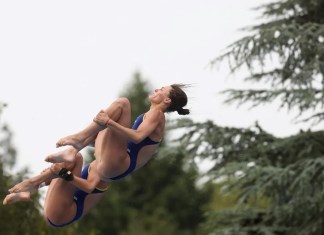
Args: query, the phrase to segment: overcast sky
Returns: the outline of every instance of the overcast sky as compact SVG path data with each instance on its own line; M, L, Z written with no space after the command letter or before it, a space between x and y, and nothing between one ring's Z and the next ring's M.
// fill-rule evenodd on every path
M0 2L0 101L9 104L3 111L2 120L9 124L14 133L14 143L18 151L17 168L28 166L36 174L49 165L42 160L46 155L55 151L56 139L75 132L86 126L100 109L105 107L119 95L136 70L154 87L159 87L173 83L189 83L195 85L187 91L190 99L188 106L192 112L190 117L197 121L211 120L220 125L243 127L251 126L256 120L267 131L277 136L286 136L296 133L304 125L292 123L292 115L283 110L279 111L275 106L264 106L251 111L246 107L226 106L222 105L223 97L217 93L227 88L243 86L240 80L245 74L238 74L232 78L228 78L225 62L219 69L209 67L208 63L228 45L243 35L240 28L257 23L258 12L252 11L252 8L268 2L264 0L229 0L225 1L209 0L139 0L101 1L63 0L52 1L18 0ZM176 114L169 117L176 118Z

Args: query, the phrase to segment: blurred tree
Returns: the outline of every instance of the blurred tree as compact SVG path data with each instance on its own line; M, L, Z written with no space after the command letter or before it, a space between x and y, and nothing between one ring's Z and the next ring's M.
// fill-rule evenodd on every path
M268 234L287 235L317 235L324 234L323 224L324 206L323 192L324 184L324 131L302 131L295 135L284 138L278 138L266 132L257 124L245 129L237 128L221 127L210 121L202 123L194 123L189 120L182 120L178 125L183 128L185 133L180 139L183 146L187 146L191 159L197 157L210 160L213 165L208 174L211 179L224 180L224 192L233 192L237 197L234 201L235 207L223 209L216 208L208 213L209 219L204 225L209 234L243 235L264 235ZM254 27L246 28L251 34L231 44L225 53L212 61L213 64L222 62L228 58L232 74L245 67L249 69L251 75L244 80L264 85L265 89L247 89L237 90L231 89L224 92L228 103L249 104L253 107L278 100L282 109L299 110L298 119L320 127L324 119L324 43L324 2L319 0L306 1L302 0L287 0L266 4L256 9L263 9L262 18L270 20Z
M0 102L0 128L1 132L0 145L0 158L1 166L3 167L5 166L8 170L14 166L16 159L16 150L13 145L12 142L12 133L8 125L7 124L2 122L2 115L3 109L5 109L7 105L7 104Z
M38 201L40 195L37 194L33 196L33 202L27 203L21 203L5 206L0 206L0 228L1 234L11 235L22 234L38 234L44 224L42 217L38 209L40 207ZM2 114L3 110L6 106L5 104L0 102L0 134L1 132L0 141L0 174L1 172L0 181L0 197L2 201L7 194L7 190L15 183L21 180L28 173L28 169L24 169L18 172L14 175L12 175L12 169L15 164L16 156L17 152L12 142L12 133L8 125L2 121Z
M229 103L238 101L240 104L252 102L252 106L273 102L277 97L281 103L280 107L288 108L290 110L297 108L299 111L299 116L316 124L323 122L324 118L324 45L324 15L322 14L324 7L324 2L321 0L313 0L309 1L301 0L284 0L266 4L256 9L263 10L262 15L263 19L270 19L269 21L249 28L244 29L252 34L244 37L230 45L225 53L212 61L213 64L221 62L225 59L228 59L232 74L244 67L248 68L250 72L250 76L245 78L246 82L266 84L271 88L259 89L231 90L224 91L228 97L227 102ZM305 116L311 113L313 113L309 116Z
M199 225L204 219L204 213L203 208L209 201L211 194L211 188L200 188L196 186L197 173L196 169L186 165L186 152L178 148L167 146L167 140L164 139L162 146L164 146L150 163L139 171L134 173L123 180L111 183L111 187L106 196L98 206L86 217L79 224L79 229L80 233L94 229L96 234L110 234L119 235L128 234L132 235L141 234L169 234L186 235L197 234ZM132 105L133 118L149 109L148 103L146 103L149 92L146 87L148 86L146 82L142 80L140 73L135 73L133 80L123 95L129 98Z
M148 99L147 100L148 96L152 91L152 87L142 76L140 72L136 71L133 75L133 77L131 81L126 85L125 86L125 90L121 93L120 97L121 96L127 97L132 105L131 106L131 115L132 119L131 124L135 121L136 117L143 113L144 112L149 109L150 105L150 103Z
M188 131L181 139L183 146L190 146L188 156L209 159L214 165L207 174L213 180L222 180L224 194L232 194L236 206L224 207L213 207L205 226L215 234L321 234L323 218L320 214L324 211L323 200L324 175L323 171L324 163L324 131L313 132L309 131L285 138L277 138L265 132L257 124L248 129L220 127L211 122L201 123L191 123L187 121L184 125ZM223 201L217 201L216 205L220 205Z

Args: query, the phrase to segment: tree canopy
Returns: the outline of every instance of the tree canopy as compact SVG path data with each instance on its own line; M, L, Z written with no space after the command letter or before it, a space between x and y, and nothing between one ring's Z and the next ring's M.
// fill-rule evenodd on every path
M240 39L228 46L226 52L212 61L212 64L219 63L226 59L233 73L243 68L248 68L251 74L243 80L250 83L256 83L265 85L263 89L226 90L227 102L251 103L255 106L271 102L278 99L281 107L289 109L297 108L299 112L298 116L304 120L311 121L314 125L323 122L324 116L324 96L323 92L324 80L324 15L322 14L324 7L324 2L320 0L304 1L306 0L286 0L270 3L257 8L261 13L262 24L244 28L248 35Z
M222 181L222 193L236 195L231 207L211 210L205 227L210 234L243 235L257 235L276 234L284 235L303 234L308 235L323 234L323 183L324 131L303 131L291 136L280 138L266 132L257 123L248 128L221 127L211 121L196 124L190 120L182 120L178 125L184 129L185 134L179 138L183 146L187 146L191 158L208 158L213 165L207 175L213 180ZM248 35L227 46L225 53L213 60L212 64L222 64L225 60L229 64L231 73L238 75L241 70L247 68L250 75L241 79L247 83L255 83L264 89L228 89L223 92L227 103L249 104L253 107L278 101L280 107L290 110L296 109L299 111L297 117L302 121L310 121L310 126L315 125L319 126L323 123L324 61L323 52L324 48L323 1L287 0L266 4L255 9L261 12L263 22L257 25L243 28Z

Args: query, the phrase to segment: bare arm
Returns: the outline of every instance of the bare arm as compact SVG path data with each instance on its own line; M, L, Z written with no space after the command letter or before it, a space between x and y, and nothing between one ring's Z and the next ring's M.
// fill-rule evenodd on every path
M105 111L100 111L94 119L94 121L100 125L106 125L113 129L117 131L122 135L131 141L135 143L139 143L140 142L147 137L156 129L159 124L160 120L164 120L164 116L162 112L155 110L154 110L147 112L145 118L139 127L135 130L123 126L111 119L110 118L107 113L103 112Z
M64 170L68 172L70 172L66 175L71 175L71 172L66 169L67 168L62 168L56 165L53 165L52 168L53 173L60 177L61 178L65 179L65 180L81 190L87 193L91 193L95 188L101 180L99 176L97 170L96 172L96 167L91 167L91 169L89 172L87 179L84 179L78 176L72 175L73 177L71 178L70 176L68 177L72 179L67 179L64 175L62 176L60 172ZM92 164L89 167L94 165Z
M87 180L77 176L74 176L74 179L72 181L68 181L72 184L81 190L87 193L91 193L96 187L99 182L100 182L100 178L94 178L91 180Z
M96 187L101 180L99 176L97 170L96 172L96 167L92 167L87 179L84 179L80 177L76 176L74 176L72 181L68 181L72 184L81 190L88 193L91 193Z

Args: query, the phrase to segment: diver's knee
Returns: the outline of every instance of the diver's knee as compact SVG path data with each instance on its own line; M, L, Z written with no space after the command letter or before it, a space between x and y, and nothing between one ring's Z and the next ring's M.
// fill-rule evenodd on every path
M124 97L121 97L117 99L117 104L122 108L129 108L130 106L130 102L128 98Z

